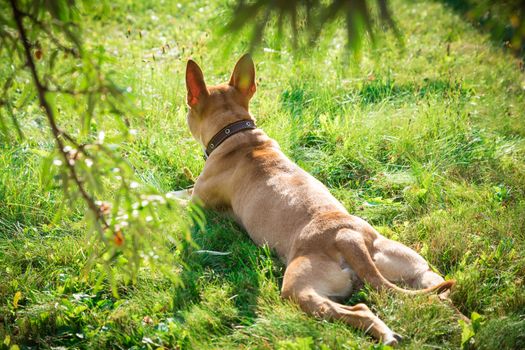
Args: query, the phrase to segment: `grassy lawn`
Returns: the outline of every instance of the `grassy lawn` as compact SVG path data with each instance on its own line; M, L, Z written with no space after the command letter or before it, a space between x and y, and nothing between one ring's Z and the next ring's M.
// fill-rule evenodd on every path
M349 211L371 222L383 235L400 241L421 253L437 271L458 281L451 298L463 313L483 316L472 331L475 346L480 349L525 349L525 76L514 57L504 53L451 10L434 1L394 1L390 4L404 34L404 50L389 33L379 34L381 41L374 49L367 45L360 63L345 63L344 30L330 27L317 48L294 53L271 32L255 56L259 86L250 108L260 126L279 143L286 154L325 184ZM284 267L267 248L256 248L239 226L224 218L208 212L204 229L191 229L197 247L182 248L183 267L166 265L165 270L180 273L182 284L176 284L160 271L141 268L135 285L127 283L124 273L115 270L120 299L113 298L108 280L98 278L99 264L84 274L93 238L86 234L82 208L70 208L58 223L54 218L62 203L61 189L46 192L40 180L41 158L38 151L52 148L41 114L27 110L22 127L28 136L22 145L0 145L0 342L31 348L127 348L236 349L240 348L281 349L381 349L370 337L345 325L312 319L278 296ZM126 155L144 183L164 192L190 187L203 166L202 152L186 127L184 70L189 56L201 65L209 85L226 81L237 59L244 53L250 37L226 38L216 34L228 11L220 1L118 1L102 12L85 15L85 35L90 48L101 45L114 59L106 64L136 104L138 112L130 118L131 127L139 132L127 147ZM451 309L428 296L409 297L363 290L346 303L365 302L395 331L405 336L401 349L459 349L470 328L463 329ZM178 230L181 211L165 212L161 235ZM101 121L107 136L119 132L115 125ZM71 119L67 111L60 115L61 124ZM196 249L229 253L218 255Z

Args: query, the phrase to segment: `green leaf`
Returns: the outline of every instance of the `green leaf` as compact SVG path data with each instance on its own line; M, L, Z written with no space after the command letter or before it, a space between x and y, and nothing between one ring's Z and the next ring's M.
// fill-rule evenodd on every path
M22 297L22 293L19 291L17 291L14 296L13 301L13 305L15 309L18 307L18 304Z
M462 329L461 340L461 348L465 350L469 348L469 343L475 334L473 329L471 325L466 322L462 320L458 321Z
M88 309L88 307L84 305L82 305L75 307L73 310L73 314L77 315L81 313L87 309Z
M472 312L471 316L472 326L473 332L476 333L480 330L481 327L484 322L484 317L479 314L476 312Z

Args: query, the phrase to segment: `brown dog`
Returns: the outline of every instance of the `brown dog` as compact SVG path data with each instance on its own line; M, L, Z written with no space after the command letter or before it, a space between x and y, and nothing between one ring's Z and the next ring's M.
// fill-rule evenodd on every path
M287 158L280 150L278 144L259 129L254 127L254 119L249 112L249 102L256 90L254 65L250 55L245 55L237 62L229 83L215 86L206 86L201 69L193 60L188 61L186 70L187 102L190 108L187 119L191 133L207 150L209 156L193 190L193 196L201 200L206 207L231 214L257 244L268 244L287 265L282 288L282 296L296 301L305 312L322 318L342 320L353 326L367 331L386 344L394 345L401 338L363 304L348 306L333 302L334 298L349 296L357 282L365 282L378 289L384 288L410 294L448 291L455 281L445 281L442 277L430 270L428 263L414 251L400 243L385 238L364 220L349 214L342 204L332 196L326 187ZM398 287L395 283L404 283L417 290L409 290Z

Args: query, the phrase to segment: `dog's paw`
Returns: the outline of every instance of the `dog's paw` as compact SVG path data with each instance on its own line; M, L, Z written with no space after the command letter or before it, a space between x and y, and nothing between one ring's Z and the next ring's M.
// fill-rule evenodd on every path
M399 344L403 339L403 337L399 334L395 333L391 333L391 334L384 338L383 343L384 345L395 346Z
M175 200L179 202L179 204L183 205L184 206L188 205L188 204L191 199L193 188L189 188L191 189L186 189L178 191L173 191L169 192L166 194L166 198Z
M450 289L448 290L447 290L439 294L438 295L439 299L443 301L448 300L449 300L450 295L451 293Z
M399 335L401 334L395 333L394 332L394 336L397 341L400 342L404 340L403 336Z

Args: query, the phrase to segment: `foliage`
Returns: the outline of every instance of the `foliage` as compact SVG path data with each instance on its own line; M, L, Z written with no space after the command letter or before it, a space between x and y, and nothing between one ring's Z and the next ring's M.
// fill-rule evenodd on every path
M492 0L445 0L444 2L463 15L469 21L483 30L489 32L491 36L496 42L504 47L508 48L515 54L525 58L525 0L519 0L496 1Z
M151 234L162 220L158 215L177 206L172 197L160 194L152 187L139 184L133 167L127 160L126 144L134 138L137 130L130 128L129 116L136 112L126 95L126 89L115 83L115 72L104 67L111 60L102 45L87 48L82 37L81 13L103 11L105 4L100 7L89 2L53 1L27 1L11 0L0 16L1 74L5 78L0 103L0 144L4 165L32 173L30 177L21 179L25 186L33 186L37 194L52 191L57 214L43 218L20 219L25 213L24 205L36 204L31 195L23 203L8 195L9 189L16 184L6 170L0 189L6 192L0 198L4 220L15 220L18 230L25 232L28 226L34 224L52 227L59 225L64 216L75 214L83 216L82 205L86 208L86 224L93 237L88 250L91 256L85 268L86 274L98 263L104 264L107 270L99 275L96 285L100 284L103 278L113 279L111 266L119 265L127 272L129 282L136 282L136 273L141 264L152 265L161 257L164 262L176 262L173 255L184 236L184 219L180 219L180 232L169 236L171 251L151 239ZM39 170L29 169L31 152L40 156ZM55 196L57 186L62 189L67 202ZM35 130L52 136L34 138ZM117 285L112 283L113 295L117 295ZM170 273L173 280L177 277L176 273ZM4 234L12 234L8 227ZM112 129L106 133L109 124Z
M473 312L470 317L471 322L469 323L463 320L459 320L460 325L462 329L461 341L461 345L462 349L467 350L473 345L472 341L477 332L480 330L483 324L483 320L482 316L475 312Z
M255 0L251 1L243 0L237 0L231 10L231 18L225 28L224 34L237 33L244 28L249 28L251 33L249 51L252 51L261 43L267 29L271 29L276 24L279 38L291 37L294 47L303 46L306 51L314 47L325 30L324 35L330 35L329 24L335 22L346 27L347 48L356 56L360 55L363 43L368 36L372 44L376 42L376 32L386 29L392 30L398 42L404 44L403 36L389 6L389 0L353 0L334 0L328 1L310 0L306 1L296 0ZM442 0L482 30L488 32L495 41L515 54L523 56L525 52L525 0L517 0L497 1L491 0ZM286 30L286 23L290 23L290 31Z
M339 17L344 17L344 22L346 29L348 47L355 51L354 54L359 54L364 35L368 34L373 41L375 32L374 23L374 16L370 7L370 1L364 0L349 1L345 0L335 0L328 2L316 0L303 1L297 0L262 0L250 1L238 0L232 11L231 19L226 27L226 33L232 31L237 32L246 26L251 26L251 39L249 48L250 52L261 42L266 28L272 20L276 19L279 36L284 36L283 29L284 23L289 22L294 46L297 47L300 33L307 33L306 45L309 46L317 41L323 29L327 27L329 23L336 21ZM377 0L378 17L382 24L394 31L400 39L398 30L390 11L386 0Z

